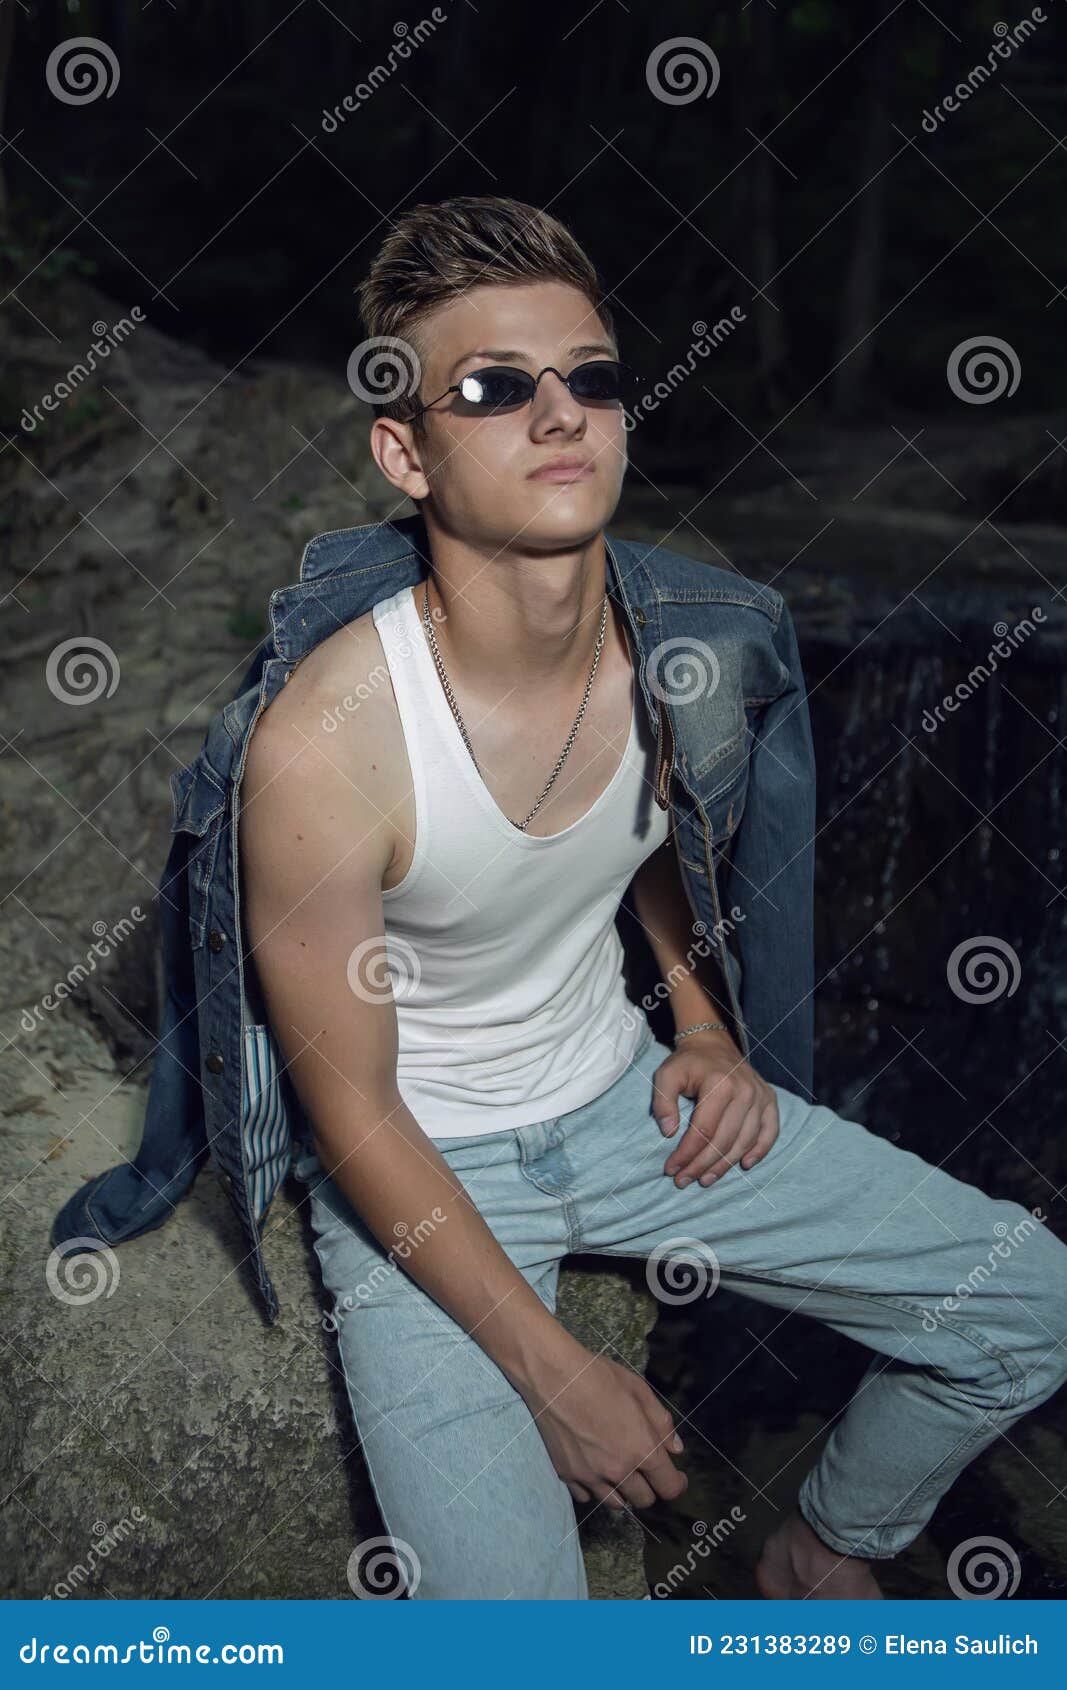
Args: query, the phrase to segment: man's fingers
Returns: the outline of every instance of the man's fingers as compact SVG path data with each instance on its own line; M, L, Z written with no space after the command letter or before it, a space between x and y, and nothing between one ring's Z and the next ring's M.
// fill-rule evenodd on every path
M773 1095L762 1112L760 1129L755 1142L742 1159L741 1165L746 1170L755 1165L763 1158L776 1142L780 1128L777 1101Z
M642 1463L641 1472L659 1498L666 1500L673 1500L687 1489L688 1483L687 1475L676 1467L664 1451L659 1450Z
M721 1155L733 1144L751 1106L747 1093L742 1096L712 1098L711 1093L699 1099L690 1119L689 1125L680 1142L671 1153L665 1165L665 1172L687 1183L694 1177L694 1163L710 1150Z
M680 1119L678 1107L678 1098L681 1093L683 1076L679 1067L675 1066L664 1072L667 1067L666 1062L654 1077L652 1111L664 1136L670 1136L677 1130Z
M656 1493L638 1469L618 1489L622 1491L628 1506L639 1508L650 1507L656 1500Z
M666 1161L664 1171L675 1176L696 1153L717 1137L732 1100L731 1082L720 1077L699 1094L691 1112L687 1128L681 1139L673 1148Z
M566 1481L569 1490L573 1498L578 1502L583 1504L591 1501L592 1499L590 1491L576 1481Z
M714 1150L707 1156L696 1159L687 1171L691 1177L696 1177L704 1188L708 1187L741 1161L748 1150L752 1148L758 1136L759 1118L754 1112L749 1112L729 1149L721 1153Z

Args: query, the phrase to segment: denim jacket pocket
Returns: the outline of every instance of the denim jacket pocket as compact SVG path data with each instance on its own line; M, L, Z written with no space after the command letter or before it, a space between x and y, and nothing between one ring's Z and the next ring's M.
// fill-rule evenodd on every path
M700 760L693 769L694 782L715 839L721 843L733 836L744 812L753 749L758 736L763 713L785 689L789 682L789 670L778 661L778 690L757 696L746 696L739 702L740 720L735 732Z
M187 866L189 889L189 919L191 943L196 950L203 944L207 926L209 898L226 807L226 787L200 754L190 764L172 774L170 780L174 809L173 834L189 835Z
M747 718L739 731L700 761L693 770L693 781L713 839L723 841L734 832L743 814L749 771L749 759L753 736Z

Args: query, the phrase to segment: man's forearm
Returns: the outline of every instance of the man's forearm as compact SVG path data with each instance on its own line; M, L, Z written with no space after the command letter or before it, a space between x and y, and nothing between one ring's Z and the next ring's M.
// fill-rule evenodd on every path
M704 1021L728 1020L729 993L708 938L694 936L691 911L678 867L673 840L669 839L644 862L633 883L633 903L664 980L676 1029ZM718 1036L729 1041L727 1031Z
M316 1132L316 1147L320 1162L394 1261L397 1271L405 1271L469 1333L523 1396L571 1376L587 1357L583 1347L566 1332L504 1250L456 1175L403 1102L381 1111L379 1122L352 1142L350 1128L342 1135Z

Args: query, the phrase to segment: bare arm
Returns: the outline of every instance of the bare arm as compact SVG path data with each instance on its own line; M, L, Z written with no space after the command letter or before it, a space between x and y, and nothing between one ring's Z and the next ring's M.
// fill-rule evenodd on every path
M727 1019L728 992L707 938L694 936L691 914L678 867L674 843L670 837L643 862L634 879L633 902L666 986L676 1030L701 1022ZM712 1035L724 1049L741 1055L727 1030Z
M401 1235L422 1240L402 1261L405 1269L477 1342L531 1406L558 1470L577 1496L611 1500L614 1478L625 1500L639 1506L685 1487L662 1445L673 1433L673 1420L642 1379L588 1351L566 1332L508 1256L439 1151L401 1099L397 1085L398 1034L395 1004L386 974L381 884L393 852L381 775L353 763L344 739L307 730L318 712L300 711L296 695L274 719L270 710L255 731L245 776L240 837L247 929L273 1030L311 1125L319 1159L386 1250ZM624 1376L631 1399L627 1412L602 1413L606 1401L621 1396L617 1379L605 1389L605 1371Z
M779 1132L777 1101L773 1091L747 1061L727 1029L705 1031L687 1036L657 1069L652 1110L665 1137L673 1137L680 1123L678 1099L681 1094L696 1099L686 1131L665 1160L664 1170L682 1188L696 1179L708 1186L739 1162L747 1171L771 1149ZM643 863L634 882L634 905L666 984L675 1028L723 1019L727 991L719 968L707 955L707 943L694 937L689 906L672 842L670 838ZM708 982L709 974L715 976L716 996Z

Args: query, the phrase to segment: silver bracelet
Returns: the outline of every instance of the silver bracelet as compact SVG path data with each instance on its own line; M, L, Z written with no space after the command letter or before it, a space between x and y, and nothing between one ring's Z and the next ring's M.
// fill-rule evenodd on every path
M721 1022L705 1022L691 1025L677 1032L674 1036L673 1042L677 1046L682 1039L691 1034L706 1030L728 1030L725 1023Z

